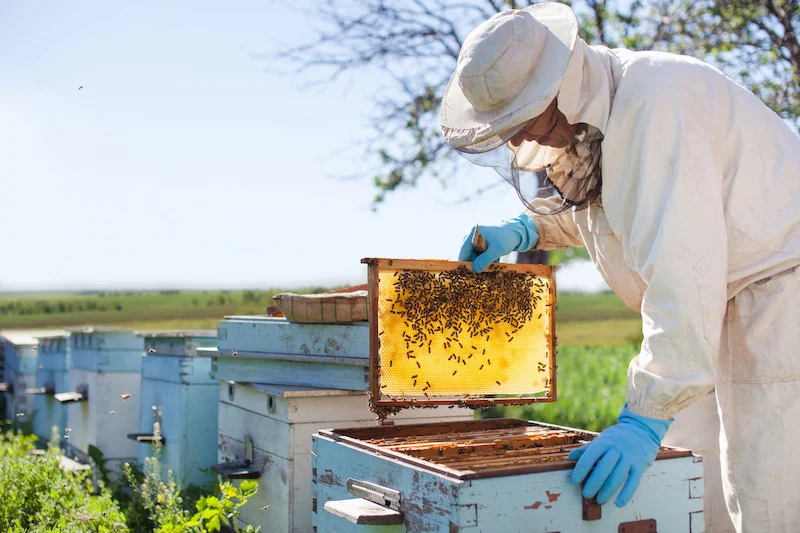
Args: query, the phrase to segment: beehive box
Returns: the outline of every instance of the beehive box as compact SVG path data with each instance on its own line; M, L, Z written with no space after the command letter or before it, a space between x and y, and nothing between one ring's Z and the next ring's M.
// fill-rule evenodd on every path
M209 468L217 461L217 423L219 383L210 377L211 358L203 354L202 348L216 346L216 330L196 331L166 332L143 334L145 355L142 362L141 392L138 399L140 410L138 432L130 433L128 437L138 443L138 462L143 465L145 457L152 455L152 449L154 422L159 421L163 443L161 462L164 473L171 469L180 485L203 485L214 477Z
M242 518L246 523L262 526L262 531L304 533L310 531L312 506L311 493L311 435L322 428L336 426L376 426L375 414L369 411L366 392L333 390L287 385L245 384L228 382L221 384L219 392L219 465L215 470L233 478L259 477L259 492L243 510ZM391 420L397 423L472 419L472 410L455 408L440 410L421 409L401 413ZM248 457L246 441L252 444L252 456Z
M368 390L369 336L367 322L342 325L292 323L283 318L274 318L263 316L232 316L220 321L218 327L218 351L212 365L212 375L215 379L243 382L254 381L285 385L307 386L311 385L323 389Z
M378 532L389 533L412 532L464 533L469 532L557 532L698 533L704 530L702 470L701 459L688 451L663 447L656 462L645 474L633 500L621 510L611 503L602 506L581 497L580 489L568 482L574 463L566 459L569 451L593 438L594 434L572 429L511 419L499 419L399 427L356 428L322 431L313 437L313 480L312 521L314 533Z
M39 337L37 365L34 388L28 391L33 394L34 424L34 432L39 438L41 443L48 443L52 435L52 428L55 427L59 436L59 441L62 447L65 443L63 437L66 426L67 412L66 405L56 400L53 395L69 391L69 369L71 364L69 334L64 334Z
M102 452L111 472L120 472L122 463L137 461L138 445L126 436L139 427L140 402L139 396L144 345L142 337L129 330L110 327L70 329L71 359L72 363L69 373L69 392L54 395L56 399L67 405L67 426L64 437L68 440L67 455L76 457L83 462L88 462L89 445L94 446Z
M8 330L0 333L0 338L5 347L5 364L3 382L0 388L5 394L6 402L5 419L11 420L17 425L31 419L34 411L34 397L29 391L35 387L38 352L38 337L66 333L61 330Z

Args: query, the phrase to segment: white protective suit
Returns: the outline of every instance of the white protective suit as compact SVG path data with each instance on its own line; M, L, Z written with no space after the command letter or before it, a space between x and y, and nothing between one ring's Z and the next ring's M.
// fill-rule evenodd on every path
M538 249L585 246L607 283L632 309L642 312L644 340L640 353L631 363L628 373L628 408L637 414L662 419L677 418L664 442L692 448L704 455L706 532L732 531L723 502L737 532L800 532L800 454L794 450L800 434L800 270L794 271L800 263L800 138L755 96L705 63L686 57L654 52L633 52L589 46L579 39L561 85L557 105L571 123L589 123L602 131L602 200L586 209L552 216L533 216L539 231ZM715 457L718 431L720 458Z

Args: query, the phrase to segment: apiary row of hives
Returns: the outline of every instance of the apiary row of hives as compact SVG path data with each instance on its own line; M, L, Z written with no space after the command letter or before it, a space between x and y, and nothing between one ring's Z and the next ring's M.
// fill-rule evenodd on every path
M193 331L166 333L138 333L119 328L87 327L53 331L1 331L0 338L4 364L3 382L5 417L18 427L29 428L46 444L55 435L68 457L88 465L93 447L101 452L110 471L119 472L124 462L141 463L151 452L155 421L160 423L164 446L162 460L165 471L171 469L183 484L202 484L209 480L208 467L216 462L216 431L218 383L210 377L210 357L197 355L198 348L216 345L216 331Z

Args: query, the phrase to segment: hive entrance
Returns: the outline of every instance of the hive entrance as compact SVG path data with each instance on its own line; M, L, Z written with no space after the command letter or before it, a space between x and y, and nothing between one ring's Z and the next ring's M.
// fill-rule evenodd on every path
M426 261L376 259L364 261L370 265L371 387L373 409L452 404L475 406L496 403L527 403L555 400L554 318L555 291L551 267L543 265L493 265L483 274L474 274L466 262Z

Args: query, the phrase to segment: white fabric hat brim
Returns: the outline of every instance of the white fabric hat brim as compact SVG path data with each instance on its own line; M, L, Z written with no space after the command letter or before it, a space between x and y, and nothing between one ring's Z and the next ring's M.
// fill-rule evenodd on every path
M472 106L462 90L455 73L450 79L442 100L440 122L446 142L454 148L465 148L475 144L484 142L524 123L542 113L558 94L563 76L578 35L578 24L574 13L570 7L559 3L549 2L534 5L522 10L530 14L547 29L545 45L539 62L526 85L514 99L498 108L483 112L479 111Z

